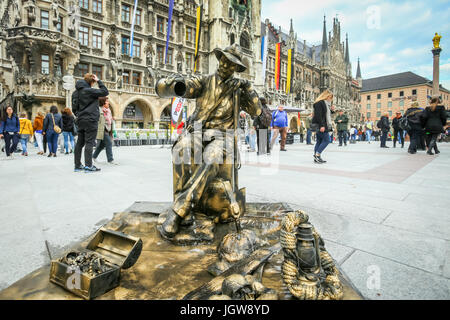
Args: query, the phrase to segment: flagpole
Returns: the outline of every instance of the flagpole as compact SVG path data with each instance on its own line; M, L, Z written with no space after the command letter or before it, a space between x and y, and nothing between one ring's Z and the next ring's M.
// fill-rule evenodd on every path
M134 36L135 22L137 10L138 0L135 0L133 15L131 31L130 44L130 51L129 53L130 57L133 57L133 48Z

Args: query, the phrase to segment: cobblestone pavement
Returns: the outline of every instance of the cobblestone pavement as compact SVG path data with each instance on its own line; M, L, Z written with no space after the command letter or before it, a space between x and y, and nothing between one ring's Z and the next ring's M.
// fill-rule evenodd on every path
M308 212L313 223L325 239L327 248L360 291L369 299L450 299L450 149L449 144L439 144L442 152L439 156L429 156L422 152L415 155L406 154L406 149L380 149L378 143L360 143L346 147L329 146L322 156L329 162L320 166L312 162L312 146L298 144L287 146L288 152L273 152L271 156L258 156L254 153L242 153L243 166L239 175L240 184L247 188L247 201L283 201ZM29 157L16 156L14 160L5 160L4 154L0 154L0 182L2 186L0 208L0 288L5 288L30 272L49 262L50 256L58 256L73 243L89 235L112 217L113 213L123 210L138 200L155 201L171 201L172 179L170 149L143 146L114 148L118 166L107 165L104 153L100 156L102 172L95 174L73 173L73 155L58 154L58 158L48 158L36 155L36 151L31 148Z

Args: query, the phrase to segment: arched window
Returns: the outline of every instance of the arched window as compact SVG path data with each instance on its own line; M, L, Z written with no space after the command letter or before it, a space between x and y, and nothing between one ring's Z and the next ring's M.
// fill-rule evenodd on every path
M246 49L250 49L250 40L248 35L245 31L244 33L242 33L240 40L240 45L241 47Z

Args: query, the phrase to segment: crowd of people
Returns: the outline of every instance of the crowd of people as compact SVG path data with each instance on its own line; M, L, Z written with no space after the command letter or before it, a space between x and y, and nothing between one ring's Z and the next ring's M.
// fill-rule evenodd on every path
M74 153L74 172L97 172L101 169L93 165L102 150L106 150L108 163L115 164L112 149L113 144L114 120L109 106L108 95L108 90L95 74L86 74L83 80L79 80L76 85L76 90L72 97L72 109L65 107L60 114L57 106L51 106L47 114L40 110L32 122L28 119L26 112L22 112L19 116L15 114L12 106L7 106L3 113L0 123L0 141L4 141L3 149L6 154L7 159L13 159L20 141L23 156L28 156L28 143L33 141L38 150L37 155L45 155L48 149L48 157L56 157L60 140L64 140L64 147L60 150L67 155ZM84 148L84 164L81 163L81 156ZM99 89L93 87L96 82Z
M430 99L430 105L424 109L419 107L418 102L413 102L411 106L403 115L398 111L391 121L389 113L383 114L380 120L375 123L368 120L361 126L350 124L349 119L343 110L336 110L332 104L333 98L333 93L326 89L317 99L313 106L313 113L303 118L298 127L296 118L291 119L292 125L288 127L288 116L282 105L276 110L271 113L267 106L266 98L261 99L263 110L262 114L255 118L252 126L251 119L244 113L240 114L243 125L240 127L245 131L246 141L250 146L249 151L257 151L258 155L269 153L279 138L280 151L286 151L286 138L288 133L296 133L300 135L300 143L304 143L306 133L306 145L312 145L315 140L313 159L315 163L321 164L327 162L321 156L330 143L338 142L341 148L358 141L370 143L375 141L380 142L380 148L389 148L387 142L391 140L395 149L399 144L403 149L408 136L410 141L408 152L414 155L419 150L424 150L431 155L440 153L436 143L446 136L450 136L450 127L446 126L447 122L447 114L439 98ZM339 113L333 120L332 114Z
M437 143L444 134L450 135L449 130L446 111L438 97L430 99L430 105L424 109L415 101L403 116L399 111L391 121L388 113L383 114L380 120L375 123L367 120L363 126L350 125L348 117L343 110L336 110L332 103L334 95L331 91L325 90L316 100L313 106L313 112L302 119L298 127L295 119L291 120L293 128L289 128L288 115L281 105L274 112L270 111L265 98L261 98L262 113L252 120L244 111L240 115L240 127L245 133L246 142L251 152L257 152L258 155L269 154L279 139L280 151L286 151L287 132L294 132L300 134L300 142L311 146L315 140L313 159L315 163L322 164L327 162L322 158L322 154L330 143L338 142L340 147L344 147L357 141L366 142L380 141L380 148L389 148L386 143L392 140L394 149L399 144L403 149L408 136L410 141L408 152L413 155L419 150L426 150L429 155L440 154ZM115 126L108 100L108 90L94 74L86 74L84 78L76 83L76 90L72 97L72 109L65 107L60 114L56 106L52 106L47 114L42 111L38 112L32 123L27 117L27 112L22 112L18 117L11 106L6 106L0 124L0 142L4 139L4 150L8 159L12 159L20 142L22 156L28 156L28 143L33 139L39 155L45 155L48 147L48 157L57 157L58 143L62 139L64 145L61 151L67 155L74 153L74 172L97 172L101 170L92 163L97 163L97 157L105 149L108 163L115 164L112 149ZM81 156L84 148L84 165L81 161ZM333 120L332 114L339 113ZM99 89L93 87L96 82Z

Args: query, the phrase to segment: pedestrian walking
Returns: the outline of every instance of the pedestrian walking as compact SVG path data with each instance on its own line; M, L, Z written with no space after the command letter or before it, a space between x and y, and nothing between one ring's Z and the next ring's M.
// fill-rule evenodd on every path
M98 128L97 135L97 145L93 157L94 162L97 162L97 159L101 151L105 149L108 163L115 165L112 148L113 144L113 119L112 114L110 108L109 101L108 97L101 97L98 99L100 110L99 109L100 115Z
M20 124L20 130L19 134L20 138L20 142L22 147L22 155L24 156L28 156L27 147L28 142L33 136L33 128L30 120L28 120L26 112L22 112L20 115L20 120L19 118Z
M343 143L346 147L347 145L347 141L346 136L347 132L347 128L349 120L347 116L345 115L343 110L339 110L339 114L336 118L335 121L337 129L339 142L339 147L343 146Z
M353 144L357 143L356 142L357 132L357 128L356 130L355 126L351 126L350 130L351 142Z
M410 137L410 144L408 149L408 153L412 154L416 154L418 149L420 133L423 129L422 127L422 123L423 109L419 108L419 104L416 102L410 106L405 113L404 117L406 117L409 125L408 134Z
M311 124L313 116L314 115L310 114L305 118L305 127L307 131L306 132L307 136L306 137L306 144L309 145L313 145L312 140L312 136L313 132L311 129Z
M380 147L383 148L390 148L386 146L386 145L388 134L390 130L389 115L388 113L385 113L381 118L378 123L377 126L381 131L381 140Z
M77 118L76 123L78 131L78 139L75 148L75 154L74 158L75 172L85 170L85 172L97 172L101 170L92 164L92 155L94 146L96 142L96 138L98 129L98 124L100 115L98 98L108 96L109 92L103 83L96 75L87 73L82 80L77 81L76 86L76 90L72 96L72 110ZM81 163L81 155L84 147L85 163L84 167ZM96 83L98 83L99 89L91 88Z
M74 126L74 117L72 113L71 109L66 107L62 112L63 128L64 145L65 155L69 154L69 141L70 143L70 153L72 153L75 148L74 135L73 136Z
M16 114L14 114L12 107L8 105L5 110L3 118L0 124L0 139L4 137L5 143L5 150L7 159L13 159L13 154L16 150L19 140L20 125L20 121Z
M326 90L318 97L313 106L314 111L314 115L311 126L316 132L316 140L317 140L314 151L314 162L319 164L326 163L326 161L322 159L321 155L328 145L330 141L329 131L332 131L332 125L331 114L334 113L334 106L332 106L333 94L330 90Z
M55 106L51 106L50 111L46 116L44 120L43 133L46 136L48 145L49 153L48 157L57 157L58 141L59 136L62 131L63 124L61 115L58 111L58 108Z
M430 106L426 108L424 112L422 117L425 130L427 148L428 148L427 154L434 155L433 150L434 148L435 154L439 154L440 152L437 146L437 140L440 134L445 133L444 127L447 122L447 117L446 112L444 106L440 105L440 97L433 97L430 102Z
M272 120L271 125L273 132L271 143L270 145L272 149L275 142L279 135L281 136L280 149L280 151L287 151L285 148L287 134L288 122L288 118L287 114L284 110L284 107L280 105L277 110L272 113Z
M261 155L270 153L270 138L268 129L271 125L272 117L270 110L267 105L267 102L265 98L260 98L261 106L262 106L262 110L261 114L254 119L253 126L255 127L257 136L257 149L258 147L257 155Z
M401 144L402 148L404 148L404 137L403 139L404 132L402 128L400 126L400 120L402 119L402 115L401 112L396 112L396 116L394 118L392 122L392 126L394 131L394 134L393 147L396 148L396 144L399 138L400 139L399 141Z
M35 140L38 146L38 151L39 149L38 155L42 155L44 154L43 133L43 127L45 115L45 113L41 111L39 111L36 116L33 123L33 127Z
M300 130L299 128L300 134L300 143L303 143L304 141L305 132L306 132L304 121L300 121Z
M365 134L366 142L367 140L370 145L370 143L372 139L373 128L373 124L370 120L366 121L364 125L365 127Z

